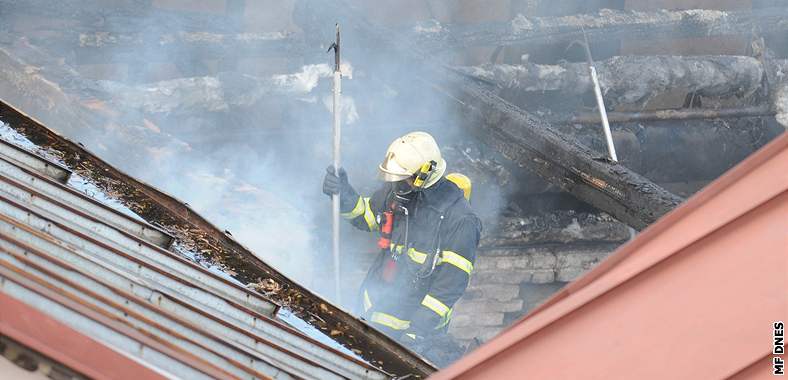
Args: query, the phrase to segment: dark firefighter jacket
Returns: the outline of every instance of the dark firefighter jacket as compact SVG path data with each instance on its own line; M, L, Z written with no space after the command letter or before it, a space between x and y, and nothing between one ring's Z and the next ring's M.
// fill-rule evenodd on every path
M481 223L470 207L462 192L454 183L442 178L436 184L418 193L404 205L408 212L400 211L395 214L390 249L381 250L366 277L360 291L360 306L363 316L377 327L396 339L405 335L411 338L428 336L446 329L451 317L453 304L463 295L469 281L481 232ZM386 204L390 205L391 187L386 186L369 198L360 197L351 210L344 210L342 215L358 228L370 231L378 231L379 215L385 211Z

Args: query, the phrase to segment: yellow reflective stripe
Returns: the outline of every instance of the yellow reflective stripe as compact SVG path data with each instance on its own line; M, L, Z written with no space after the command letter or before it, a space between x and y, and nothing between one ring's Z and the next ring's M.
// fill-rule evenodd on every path
M363 298L364 307L364 311L366 312L372 307L372 303L371 301L368 293L367 290L364 290L364 295L363 293L364 300Z
M402 245L396 245L393 243L391 243L390 248L392 252L400 254L402 250L405 247Z
M446 305L444 303L428 294L426 294L422 300L421 305L424 306L433 311L441 317L445 319L448 314L450 313L451 309Z
M391 328L397 330L407 330L410 326L410 321L404 320L399 319L391 315L385 313L379 312L373 312L373 313L370 319L371 321Z
M364 202L362 197L359 197L359 198L354 208L349 212L345 213L341 213L341 216L346 219L353 219L363 214L365 210L365 202Z
M369 204L370 198L366 197L367 198L363 198L363 202L364 206L363 207L364 211L363 212L364 218L370 231L374 231L378 228L378 224Z
M470 275L473 270L473 264L469 260L462 256L452 251L443 251L443 256L441 262L450 264L456 267Z
M413 248L410 248L407 252L409 257L414 261L420 264L422 264L426 261L427 255L426 253L421 252L417 251Z
M450 322L453 311L453 309L450 309L446 316L442 319L444 320L434 329L440 329L447 325Z

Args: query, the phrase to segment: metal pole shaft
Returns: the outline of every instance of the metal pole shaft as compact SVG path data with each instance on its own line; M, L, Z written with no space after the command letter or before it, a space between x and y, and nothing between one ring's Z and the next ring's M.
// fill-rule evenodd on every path
M596 70L594 66L589 66L589 70L594 87L595 95L603 127L608 150L611 161L616 162L618 161L614 145L606 111L602 94Z
M341 121L340 99L341 93L341 73L339 65L339 26L337 23L336 30L335 63L335 69L333 79L333 162L337 176L340 167ZM336 303L341 305L340 268L340 195L335 193L332 197L332 221L333 225L332 238L332 247L334 270L334 276Z

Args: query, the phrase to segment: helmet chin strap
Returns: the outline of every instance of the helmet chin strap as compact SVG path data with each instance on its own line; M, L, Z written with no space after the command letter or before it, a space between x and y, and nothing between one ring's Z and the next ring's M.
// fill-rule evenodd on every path
M413 198L417 193L421 192L430 181L435 174L436 162L431 160L422 165L422 167L409 179L395 182L393 191L394 195L398 202L405 203Z
M394 193L399 196L407 196L413 194L417 189L405 180L394 183Z

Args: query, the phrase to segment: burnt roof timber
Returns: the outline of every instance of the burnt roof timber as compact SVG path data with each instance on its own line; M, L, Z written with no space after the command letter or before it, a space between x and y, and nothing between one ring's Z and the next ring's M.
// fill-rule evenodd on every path
M644 107L651 99L678 89L705 97L722 98L747 98L759 91L766 93L763 80L767 67L757 59L749 56L720 55L688 56L659 55L655 56L617 56L594 63L605 98L605 105L612 110L620 105L633 104ZM594 84L591 80L587 63L562 62L555 65L546 65L523 62L519 64L490 64L458 67L457 70L485 83L491 83L500 88L510 89L516 92L535 93L554 92L576 96L593 93Z
M646 11L629 11L604 9L595 14L587 14L552 17L527 17L520 15L507 22L487 22L470 25L442 25L434 32L411 33L410 38L428 51L434 52L455 50L475 46L519 46L553 44L567 44L583 40L582 25L591 43L622 39L647 41L656 39L740 35L749 36L755 33L763 34L788 31L788 7L773 7L753 10L722 11L701 9Z
M55 36L38 37L34 35L27 37L31 43L45 48L73 64L120 63L132 64L137 63L145 65L154 62L178 62L184 60L224 58L231 55L236 59L254 57L290 57L297 56L305 50L302 41L291 33L280 32L266 33L233 33L193 32L153 31L122 33L99 31L75 31L71 29L59 31Z
M0 0L0 7L4 10L3 14L11 14L18 18L25 15L48 18L61 21L72 20L84 25L93 25L105 31L118 32L131 32L143 30L156 31L187 31L232 32L237 28L237 19L232 12L220 11L197 11L182 9L170 9L155 7L151 0L129 0L115 1L110 4L103 0Z
M626 112L607 112L609 122L614 123L627 123L649 121L690 120L721 119L726 119L775 116L776 112L767 105L759 105L735 108L709 109L711 108L693 108L671 109L648 111ZM601 119L598 113L586 112L581 113L577 113L568 117L554 119L555 122L559 122L573 124L601 124Z

